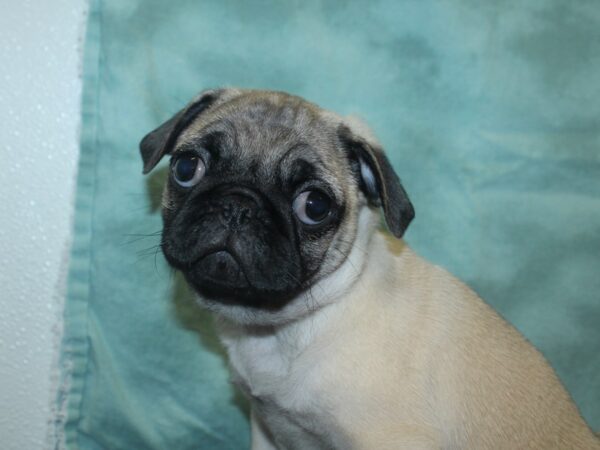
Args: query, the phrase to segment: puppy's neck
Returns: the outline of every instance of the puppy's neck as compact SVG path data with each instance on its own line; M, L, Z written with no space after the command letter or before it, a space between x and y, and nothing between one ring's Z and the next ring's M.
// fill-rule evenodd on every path
M309 347L318 347L326 343L328 332L338 323L343 322L346 317L361 315L361 312L377 306L370 303L370 292L386 278L392 277L402 259L401 255L407 249L401 240L392 239L377 230L359 251L364 255L363 260L349 259L337 270L357 270L356 276L351 277L344 275L350 282L345 285L339 280L329 278L328 285L323 287L323 293L335 287L339 292L339 297L333 299L329 298L322 306L295 320L275 325L253 325L236 323L225 319L220 321L219 328L221 338L228 351L233 368L244 379L252 378L262 359L261 376L266 376L266 371L272 376L283 376L289 372L294 361ZM355 265L360 263L360 268Z

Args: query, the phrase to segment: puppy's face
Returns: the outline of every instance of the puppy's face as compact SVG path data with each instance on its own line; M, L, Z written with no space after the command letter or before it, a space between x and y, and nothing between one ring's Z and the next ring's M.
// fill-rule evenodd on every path
M414 214L410 203L382 151L337 116L299 98L281 93L230 89L204 92L170 120L144 138L141 147L146 172L152 169L164 154L171 154L170 172L163 196L163 228L162 249L168 263L181 271L206 305L236 319L240 309L254 312L253 316L276 314L296 302L317 283L336 271L347 259L357 239L359 215L362 209L382 205L391 231L400 237ZM302 306L294 305L295 316L304 313Z

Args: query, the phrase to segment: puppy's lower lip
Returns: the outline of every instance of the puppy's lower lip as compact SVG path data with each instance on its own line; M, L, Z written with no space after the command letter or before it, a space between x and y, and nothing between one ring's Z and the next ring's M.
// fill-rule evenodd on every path
M241 265L233 254L226 249L210 251L194 262L189 273L193 276L205 281L218 285L223 285L224 288L229 288L233 286L237 288L250 288L250 285L243 270Z

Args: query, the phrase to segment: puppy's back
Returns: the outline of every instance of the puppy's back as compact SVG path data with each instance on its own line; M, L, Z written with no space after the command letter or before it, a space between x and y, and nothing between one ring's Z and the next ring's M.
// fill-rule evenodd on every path
M515 329L465 285L443 269L429 264L413 254L407 257L415 259L409 266L419 268L421 281L427 279L424 298L431 303L429 314L440 314L434 319L438 324L428 349L435 388L434 398L438 409L437 413L443 429L449 434L444 438L460 449L513 449L524 448L547 449L600 449L600 444L582 418L574 403L543 356Z

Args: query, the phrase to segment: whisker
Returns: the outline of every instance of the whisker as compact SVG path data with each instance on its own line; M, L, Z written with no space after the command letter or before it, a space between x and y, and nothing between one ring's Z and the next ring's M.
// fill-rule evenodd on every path
M134 237L134 239L129 240L122 243L118 245L122 246L129 245L144 239L160 236L162 232L162 230L160 230L155 232L147 234L123 234L124 237Z
M153 236L158 235L163 232L161 231L163 230L157 230L157 231L149 233L131 233L123 234L123 236Z
M149 254L154 251L156 247L160 245L161 244L157 243L146 247L137 249L135 252L136 254L141 255L147 253Z

